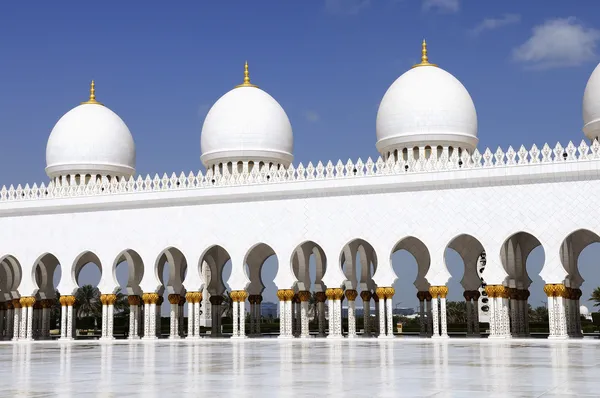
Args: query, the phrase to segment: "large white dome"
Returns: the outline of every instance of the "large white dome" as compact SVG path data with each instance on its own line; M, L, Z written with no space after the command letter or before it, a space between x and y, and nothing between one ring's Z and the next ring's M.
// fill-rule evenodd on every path
M201 133L201 160L206 167L223 163L242 161L251 161L289 165L293 159L293 136L291 124L284 110L276 100L267 93L250 83L246 63L246 75L244 83L238 86L224 95L215 103L206 116Z
M477 144L477 116L474 104L467 90L454 76L442 69L428 62L426 44L423 43L423 61L399 77L386 92L380 104L376 120L377 149L383 154L396 149L441 145L451 146L473 150Z
M135 145L129 129L120 117L102 104L96 102L92 85L92 91L90 100L76 107L68 112L56 123L47 142L46 155L46 172L50 178L67 175L92 175L129 176L135 174Z
M588 81L584 92L583 105L583 117L584 123L583 130L586 137L592 140L600 137L600 63L592 73Z

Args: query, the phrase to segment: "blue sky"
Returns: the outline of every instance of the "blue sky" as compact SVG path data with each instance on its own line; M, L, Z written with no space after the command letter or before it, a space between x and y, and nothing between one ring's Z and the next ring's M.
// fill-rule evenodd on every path
M375 120L378 103L391 83L419 59L421 39L428 40L430 60L455 75L468 88L478 111L480 149L550 143L582 140L581 101L585 84L598 60L600 2L592 0L569 1L381 0L335 0L285 1L267 0L248 2L235 1L177 2L41 2L1 2L0 7L0 129L4 155L0 159L0 184L47 181L44 173L46 140L54 124L63 114L86 98L90 79L96 79L97 98L123 117L136 139L137 169L140 174L199 170L200 132L205 113L219 97L241 81L244 61L249 60L252 80L276 98L286 110L294 128L296 162L375 157ZM600 285L600 274L590 266L593 284ZM399 301L408 302L415 295L411 293ZM533 302L544 298L536 293Z

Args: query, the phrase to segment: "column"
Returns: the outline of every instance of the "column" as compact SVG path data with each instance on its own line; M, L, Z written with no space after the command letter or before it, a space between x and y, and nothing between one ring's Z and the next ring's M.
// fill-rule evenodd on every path
M261 306L261 305L263 298L261 294L255 296L255 309L256 313L255 322L255 331L256 335L260 336L261 334L262 313Z
M298 334L299 327L299 323L298 308L299 300L297 294L294 294L294 295L291 301L292 321L292 335L295 337L299 337L299 332Z
M439 292L437 286L432 286L429 288L429 292L432 298L431 302L432 306L431 310L432 318L432 338L440 338L439 330L438 313L438 302Z
M239 336L239 328L238 324L239 322L239 315L238 296L238 291L233 291L229 294L232 302L233 310L233 321L232 334L232 338L235 338Z
M440 338L448 338L447 327L446 299L448 292L448 286L438 286L438 292L440 299Z
M379 336L381 330L380 315L380 302L379 297L375 291L372 296L375 306L375 315L373 331L375 336Z
M151 304L151 309L153 306L156 322L156 327L155 325L156 333L156 337L159 338L162 336L162 326L161 317L162 305L164 301L164 297L159 295L157 300L155 304Z
M366 290L365 291L361 291L360 296L363 302L363 326L364 332L363 337L371 337L370 322L371 313L370 308L370 302L372 295L370 291Z
M325 321L326 323L325 314L325 302L327 298L325 292L316 292L317 307L318 325L318 337L326 337L326 332Z
M248 296L247 292L244 290L238 292L239 317L239 331L238 338L247 338L245 328L246 311L245 310L245 303Z
M4 339L6 340L10 340L13 336L13 332L14 312L14 306L11 300L10 300L5 303L7 309L6 310L6 323Z
M50 338L49 332L50 328L50 310L54 301L53 299L45 299L41 301L42 308L41 317L41 325L40 338L45 340Z
M581 322L580 305L580 299L582 295L582 291L578 288L574 288L573 291L574 308L575 316L574 314L575 322L575 326L574 337L583 337Z
M106 294L101 294L100 297L101 306L102 310L101 323L101 340L104 340L108 338L107 326L108 318L107 296Z
M479 304L478 306L480 295L481 295L479 291L478 290L474 290L472 294L473 294L472 316L473 322L473 329L474 337L481 337L480 331L479 320Z
M488 296L490 307L490 330L489 339L498 338L502 339L506 338L510 338L510 322L508 312L508 301L509 291L504 285L486 285L486 292Z
M5 319L7 310L6 303L2 302L0 304L0 340L3 340L5 335L5 331L6 325Z
M178 334L180 338L184 338L185 336L184 321L184 306L186 301L185 297L180 295L179 297L178 308L179 318L178 323L179 327L178 330Z
M291 317L291 301L294 295L294 291L291 289L281 289L277 291L277 296L280 302L280 334L279 338L287 339L288 338L292 338Z
M156 306L160 296L156 293L143 293L142 298L144 305L144 333L143 340L153 340L157 338L156 312Z
M567 339L568 337L566 330L566 321L564 305L564 296L566 293L566 287L562 284L545 284L544 291L548 297L548 309L550 324L550 332L549 339Z
M114 306L117 300L117 294L111 294L107 296L107 314L108 318L107 323L107 334L106 338L109 340L114 340Z
M169 339L180 339L179 330L179 310L180 294L168 294L168 300L170 304L170 318Z
M417 297L419 301L419 318L420 330L419 334L421 338L427 336L427 321L425 311L425 302L426 294L427 292L422 291L418 291L417 293Z
M61 335L60 340L66 340L67 338L67 301L66 296L60 296L59 301L59 302L61 306L61 318L60 331Z
M329 304L329 338L338 338L342 337L341 310L341 300L344 295L343 289L339 288L334 288L332 289L326 289L326 296L328 300Z
M509 300L510 324L510 332L511 336L515 337L519 336L520 313L519 294L517 288L508 288L507 292Z
M194 308L194 297L195 297L193 292L187 292L185 298L188 304L188 308L187 339L193 339L197 336L194 336L195 313Z
M310 291L301 291L297 294L300 301L301 319L301 327L300 338L310 338L309 325L309 316L308 312L309 308L308 309L309 300L311 295Z
M20 302L22 309L22 315L20 336L20 340L26 340L33 341L33 336L34 309L33 307L36 301L35 297L31 296L21 297Z
M528 289L524 289L523 291L522 289L522 304L523 310L522 310L524 325L524 333L525 337L530 335L529 324L529 310L528 299L530 295L530 293Z
M212 319L211 324L211 337L221 337L221 305L223 301L223 296L219 295L211 295L210 298Z
M248 297L248 301L250 305L250 312L249 310L250 318L250 336L254 336L256 334L255 327L256 307L255 295L249 295Z
M141 302L140 296L134 295L129 295L128 298L129 308L130 312L129 317L129 333L128 340L135 340L140 338L139 333L139 306Z
M63 297L65 298L67 315L66 316L66 340L73 340L76 336L76 328L74 316L74 306L76 302L76 297L71 295L70 296L61 296L61 300Z
M194 314L193 319L193 336L196 338L200 338L201 316L200 314L201 310L202 299L203 297L201 292L194 292L193 297L193 310ZM219 317L219 321L217 323L220 329L221 322ZM221 295L221 303L223 299Z
M433 329L432 308L432 297L431 293L427 290L425 297L426 308L427 324L427 336L430 337L433 335Z
M385 301L386 291L384 287L378 287L376 290L376 294L378 298L378 301L376 301L376 305L378 305L378 310L379 332L378 337L383 338L387 336L386 331L387 333L386 324L386 308Z
M473 313L472 309L473 305L472 296L472 291L466 290L465 290L463 294L464 299L465 297L466 307L467 329L467 337L472 337L473 333Z
M19 330L19 340L23 340L27 339L27 334L28 312L28 298L26 297L22 297L20 298L21 310Z
M348 338L356 338L357 334L356 333L356 328L355 305L355 301L358 296L358 291L350 289L345 291L345 295L348 301Z
M393 327L394 329L393 308L393 297L395 293L395 289L392 287L386 287L386 299L385 301L387 313L387 337L391 338L394 336Z

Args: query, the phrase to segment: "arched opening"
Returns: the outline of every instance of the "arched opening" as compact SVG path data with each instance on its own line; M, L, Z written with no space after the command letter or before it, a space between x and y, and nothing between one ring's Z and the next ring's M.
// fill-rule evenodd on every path
M101 278L102 266L100 261L95 253L87 251L79 255L75 261L72 270L72 276L78 287L75 293L76 302L75 300L74 312L75 318L73 321L77 326L76 330L76 335L85 336L95 336L101 323L102 313L102 305L100 301L100 292L97 286ZM69 292L61 293L62 294L68 294Z
M544 265L545 254L540 241L530 233L521 231L510 236L502 246L500 256L502 264L508 276L505 281L504 286L508 289L510 326L512 335L525 337L537 333L545 334L549 332L547 301L544 291L544 282L539 275Z
M277 317L277 304L275 304L277 289L273 281L277 273L279 263L276 255L273 249L268 245L263 243L259 243L251 248L245 256L244 265L246 274L250 281L250 283L247 288L249 307L249 312L247 316L240 318L246 318L249 325L248 331L251 336L259 336L263 334L274 334L279 332L280 325L275 321ZM263 306L267 309L264 314L262 310ZM265 301L266 297L270 301Z
M60 332L60 325L61 307L59 301L60 295L56 287L60 282L62 271L59 261L56 256L50 253L45 253L38 258L35 262L34 269L34 276L38 289L34 306L33 327L33 335L34 339L49 339L53 335L58 335Z
M230 254L222 246L216 245L206 250L200 259L199 266L205 280L205 284L199 309L194 315L200 317L194 333L202 333L206 331L212 337L220 337L225 330L231 331L233 319L233 303L225 281L230 277L232 267ZM188 322L190 322L190 315L188 311Z
M184 326L182 318L183 312L182 303L186 293L183 284L187 270L187 261L183 253L178 249L174 247L170 247L163 250L159 255L156 262L155 270L158 279L161 283L161 287L158 290L159 300L156 304L156 313L149 316L156 316L156 332L158 338L164 335L183 337L184 332ZM169 317L162 317L163 312L169 314Z
M429 292L429 283L425 277L429 269L431 261L429 251L425 244L417 237L409 236L400 240L392 249L390 262L394 271L399 277L394 284L395 294L393 299L394 313L403 326L403 333L410 334L417 334L428 337L431 333L431 299L427 296Z
M144 266L140 255L135 251L131 249L127 249L118 254L113 264L113 273L114 279L119 283L119 290L115 293L117 297L114 306L114 317L113 324L115 336L123 336L128 337L132 335L136 338L143 334L143 325L140 312L136 306L132 317L130 302L139 307L141 303L142 290L140 286L144 271Z
M327 309L325 305L325 293L326 287L322 280L326 270L326 258L322 247L313 241L306 241L295 247L292 257L292 268L295 276L298 281L295 287L295 299L292 303L292 328L294 335L307 337L311 332L317 331L320 336L325 336L327 313ZM302 313L302 305L304 305L307 319L304 323L304 332L302 329L303 324ZM302 303L306 300L306 304Z
M584 333L594 333L599 328L593 323L592 313L600 304L600 278L596 277L597 259L600 252L600 236L594 232L586 229L581 229L571 233L563 240L560 250L560 258L563 266L567 273L564 283L567 289L564 299L567 333L570 337L582 337Z
M340 255L340 265L346 278L344 284L346 300L342 300L341 318L342 322L342 330L347 330L349 335L362 334L370 336L373 334L375 324L370 302L375 292L376 286L372 278L377 268L377 258L376 253L372 245L365 240L359 238L351 241L344 246ZM359 300L358 310L354 307Z
M480 263L485 256L485 250L480 241L471 235L467 234L462 234L449 241L445 251L445 264L452 277L448 284L448 296L446 306L448 328L449 332L466 333L470 337L480 337L480 319L488 323L489 301L485 293L485 286L481 279L479 269ZM458 278L462 273L462 278Z

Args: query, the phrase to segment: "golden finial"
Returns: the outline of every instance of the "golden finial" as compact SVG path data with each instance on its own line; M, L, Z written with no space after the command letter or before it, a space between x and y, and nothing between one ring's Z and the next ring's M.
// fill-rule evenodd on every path
M81 103L82 104L89 104L104 105L102 104L96 100L95 93L95 84L94 80L91 81L90 90L90 95L89 100Z
M423 39L422 46L422 50L421 63L413 65L413 68L421 66L438 66L435 64L429 63L428 59L427 50L427 44L425 39Z
M244 87L253 87L257 88L258 86L251 84L250 80L248 63L246 60L244 70L244 80L242 84L235 86L235 88Z

